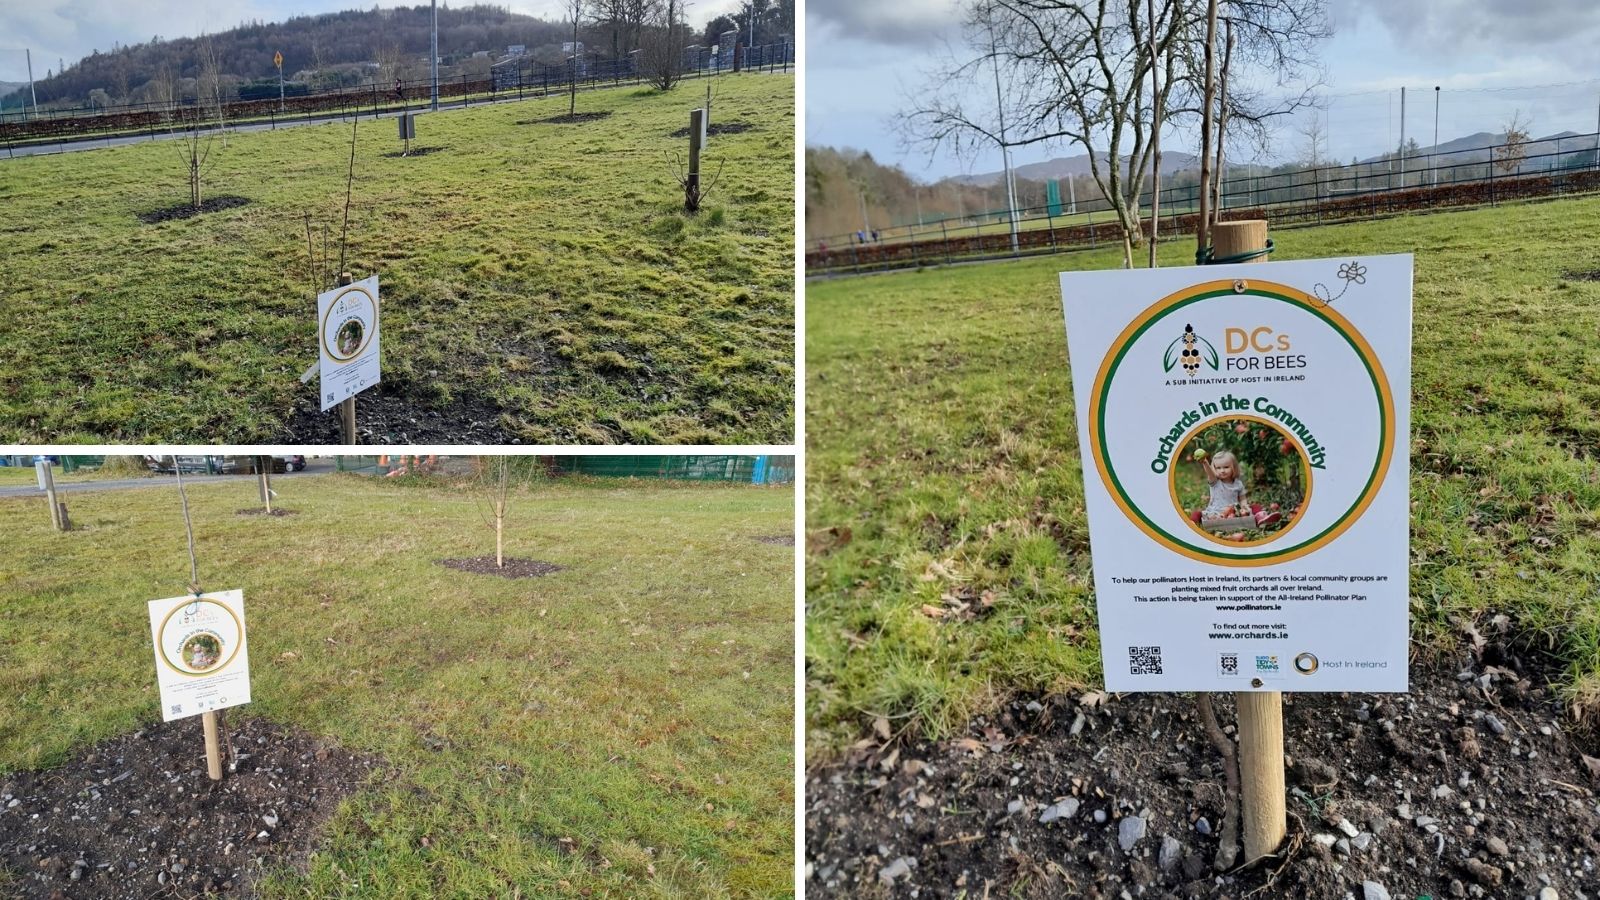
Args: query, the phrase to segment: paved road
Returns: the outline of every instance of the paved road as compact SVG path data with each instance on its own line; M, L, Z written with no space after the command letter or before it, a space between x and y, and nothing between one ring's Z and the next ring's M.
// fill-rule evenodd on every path
M73 482L57 481L56 488L58 493L170 486L176 486L177 480L172 476L155 476L144 478L114 479ZM335 461L331 459L310 459L306 470L300 472L275 474L274 478L295 478L311 475L322 475L336 471ZM43 496L44 492L34 485L0 487L0 499ZM253 475L186 475L186 485L214 483L220 479L255 478Z

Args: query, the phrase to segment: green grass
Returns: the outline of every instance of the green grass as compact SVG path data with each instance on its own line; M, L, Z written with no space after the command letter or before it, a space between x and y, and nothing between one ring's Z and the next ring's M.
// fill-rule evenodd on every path
M665 94L635 87L585 92L577 109L613 114L587 124L516 124L566 112L564 97L447 111L420 118L418 145L447 148L431 155L398 160L394 120L360 123L347 269L359 277L379 273L384 297L383 390L446 422L488 418L510 439L551 443L783 443L793 436L794 344L794 82L791 76L720 78L714 116L751 123L753 131L712 138L704 162L723 174L700 215L685 215L670 154L686 152L686 139L670 137L704 96L694 83ZM336 267L351 128L335 124L231 135L215 143L205 196L243 195L253 203L180 221L143 225L136 214L187 201L186 173L175 141L1 162L0 295L9 325L0 336L0 440L12 442L266 442L283 439L295 400L313 401L316 388L296 378L316 358L304 215L332 233Z
M244 589L249 618L254 702L234 714L266 717L384 757L400 774L346 800L306 873L278 872L263 896L468 897L767 897L791 895L794 833L793 550L751 540L792 528L792 490L598 480L540 485L514 494L507 523L506 552L568 567L541 579L510 580L457 572L434 565L440 557L493 554L493 531L482 523L472 493L457 484L340 475L282 480L278 504L299 514L271 521L235 513L257 504L253 478L203 481L189 487L204 587ZM0 529L8 542L0 573L0 772L57 765L94 742L160 721L144 601L184 593L189 566L176 491L147 488L73 494L74 533L51 533L34 500L0 501ZM442 752L423 747L425 731L449 742ZM578 853L561 853L561 838L576 840Z
M1081 474L1056 271L1118 266L1115 250L812 283L807 291L807 529L851 528L852 541L827 553L816 538L807 562L806 693L809 750L824 755L857 737L866 721L883 715L896 727L939 737L1014 692L1061 691L1101 683ZM1411 612L1414 642L1424 654L1452 647L1465 623L1507 615L1521 640L1556 653L1568 668L1559 686L1580 716L1600 712L1600 471L1600 352L1600 282L1563 280L1569 270L1600 270L1593 234L1600 228L1600 199L1583 199L1277 232L1278 260L1407 251L1416 253L1413 403ZM979 614L934 619L920 610L980 598L988 592L993 605ZM1164 265L1192 259L1192 242L1162 245Z

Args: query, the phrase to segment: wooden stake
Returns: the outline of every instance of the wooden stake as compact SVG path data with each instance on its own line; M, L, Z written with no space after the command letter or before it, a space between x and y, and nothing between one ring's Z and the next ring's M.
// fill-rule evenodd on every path
M1245 859L1247 865L1275 852L1286 837L1286 798L1281 693L1276 691L1235 692L1238 716L1242 827ZM1215 259L1222 259L1264 249L1267 244L1268 222L1257 219L1215 223L1211 236ZM1264 254L1247 261L1257 263L1268 261Z
M59 504L53 478L53 473L50 461L46 460L36 463L36 469L39 473L44 484L51 520L52 527L56 530L63 530Z
M219 746L217 712L213 710L202 713L205 742L207 766L209 778L214 781L220 781L223 775L221 758Z
M58 519L60 530L67 531L71 531L71 523L66 503L62 501L57 505L58 513Z
M700 157L706 129L706 109L694 109L690 115L689 142L689 159L686 183L686 207L691 211L698 208L700 192Z
M1266 248L1268 229L1268 221L1261 219L1215 222L1211 236L1211 244L1214 249L1214 258L1220 260ZM1265 262L1269 260L1263 255L1247 261L1252 262Z
M1275 852L1286 836L1286 803L1281 692L1241 692L1234 694L1238 711L1243 836L1246 865Z
M342 443L346 445L353 445L357 443L356 436L356 398L352 396L342 401L340 407ZM349 272L341 272L338 279L339 286L347 286L353 282L353 275Z

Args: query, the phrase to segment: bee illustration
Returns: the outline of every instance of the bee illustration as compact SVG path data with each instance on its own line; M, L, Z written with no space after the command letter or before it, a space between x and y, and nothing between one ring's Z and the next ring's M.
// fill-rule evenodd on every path
M1192 324L1186 324L1184 332L1167 347L1163 360L1164 370L1170 372L1176 364L1181 366L1189 377L1197 377L1203 362L1215 371L1218 367L1218 356L1213 346L1195 333Z

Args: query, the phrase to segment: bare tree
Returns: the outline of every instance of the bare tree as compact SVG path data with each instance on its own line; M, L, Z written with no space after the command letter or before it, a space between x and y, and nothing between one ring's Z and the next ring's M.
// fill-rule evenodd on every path
M683 47L687 29L684 19L686 4L681 0L663 0L655 6L656 14L652 29L643 42L642 63L645 76L656 89L663 91L671 90L683 77Z
M1206 3L1195 0L1158 0L1150 11L1144 0L967 0L966 41L979 52L976 58L945 61L899 121L908 142L932 148L947 144L962 152L1001 143L999 122L1004 121L1010 147L1067 143L1088 154L1093 181L1115 214L1123 239L1125 265L1132 266L1132 247L1141 240L1140 198L1153 157L1153 110L1158 103L1168 121L1201 116L1205 102ZM1300 79L1313 65L1313 45L1329 33L1322 0L1230 0L1224 10L1239 36L1233 61L1275 74L1281 84ZM1267 104L1264 93L1230 85L1229 118L1233 123L1257 124L1296 107L1307 94ZM1013 88L995 110L965 87L992 64L1000 66ZM1160 65L1157 98L1150 88L1152 65Z
M186 168L191 204L198 212L202 207L202 184L205 176L216 163L212 158L213 143L223 124L220 72L221 66L214 44L203 34L200 39L201 70L197 83L197 102L194 114L189 117L189 128L184 137L175 142ZM203 126L208 112L215 114L215 128Z
M1524 117L1518 108L1504 127L1505 135L1502 146L1493 151L1494 165L1503 175L1520 174L1520 169L1527 156L1527 145L1530 138L1531 119Z
M509 457L503 455L492 457L480 457L478 461L478 482L480 495L489 508L485 517L486 523L491 521L495 534L495 557L497 569L504 566L503 533L510 492L510 472ZM484 513L480 506L480 514Z
M575 112L578 72L582 57L581 46L579 39L581 23L589 9L590 0L564 0L563 9L570 18L572 27L572 54L569 58L569 118L575 116Z

